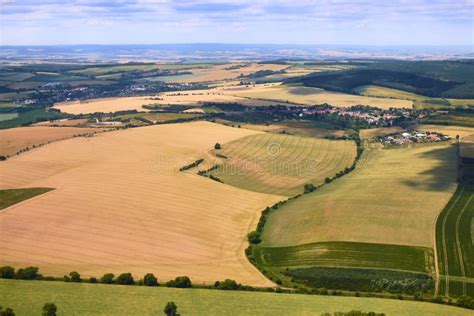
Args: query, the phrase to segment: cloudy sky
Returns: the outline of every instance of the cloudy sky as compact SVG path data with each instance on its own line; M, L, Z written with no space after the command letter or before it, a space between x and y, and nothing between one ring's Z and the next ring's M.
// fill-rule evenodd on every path
M297 44L424 45L474 45L474 0L214 0L115 0L0 0L0 45L63 44L148 44L171 43L264 43Z

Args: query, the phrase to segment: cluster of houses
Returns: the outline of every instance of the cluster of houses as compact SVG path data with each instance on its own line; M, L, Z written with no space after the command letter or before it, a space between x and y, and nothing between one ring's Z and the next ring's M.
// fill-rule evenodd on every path
M398 145L403 145L413 143L418 143L439 142L452 140L450 136L435 132L428 132L415 130L410 132L405 132L384 136L379 136L378 139L381 143L387 144Z
M345 108L329 107L321 109L307 108L303 108L303 109L299 116L302 117L309 115L329 115L334 114L342 116L347 116L360 119L366 121L372 125L377 126L393 126L394 120L399 118L403 116L408 117L410 116L410 113L405 113L395 114L388 111L381 110L376 108L360 110L352 108Z

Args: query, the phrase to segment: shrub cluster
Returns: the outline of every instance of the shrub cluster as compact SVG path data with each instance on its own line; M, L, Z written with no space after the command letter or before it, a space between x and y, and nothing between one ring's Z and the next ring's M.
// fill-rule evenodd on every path
M196 167L201 164L204 160L204 159L200 158L202 159L199 159L190 164L184 166L179 169L179 171L183 171L188 170L192 168Z

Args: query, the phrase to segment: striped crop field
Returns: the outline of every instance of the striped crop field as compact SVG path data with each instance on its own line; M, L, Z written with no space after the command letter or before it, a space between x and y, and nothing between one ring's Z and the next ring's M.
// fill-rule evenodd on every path
M373 268L412 271L426 273L434 273L434 261L432 249L423 247L413 247L407 246L363 243L349 242L322 242L317 243L286 247L272 247L266 248L262 247L257 249L259 263L265 266L272 267L306 267L321 266L344 267ZM383 256L379 255L383 252Z
M458 189L440 215L437 222L436 236L437 242L436 244L440 277L440 294L445 296L474 295L474 186L460 185Z
M332 177L337 173L352 165L356 155L356 147L354 141L341 141L268 133L246 136L245 137L226 144L219 150L213 150L211 154L221 157L221 166L210 173L226 183L241 188L257 192L289 196L302 193L304 184L311 183L317 185L323 183L326 177Z
M298 199L290 201L278 209L270 213L263 232L263 246L268 247L294 246L318 242L333 241L345 241L404 245L420 247L433 247L436 219L440 211L450 199L456 188L456 147L450 144L429 144L397 149L366 149L354 171L310 194L306 194Z

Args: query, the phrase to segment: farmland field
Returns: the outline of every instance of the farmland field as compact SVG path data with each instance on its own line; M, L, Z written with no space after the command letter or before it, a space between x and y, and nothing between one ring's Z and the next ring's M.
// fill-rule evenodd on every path
M61 276L73 270L79 271L85 276L99 276L107 272L130 272L136 275L152 272L161 279L170 279L180 275L188 275L194 282L205 283L230 278L246 284L267 286L272 284L259 273L247 260L244 253L247 244L246 235L258 222L258 211L283 197L252 192L219 183L192 173L179 172L180 167L206 155L216 142L225 143L260 132L227 127L207 122L159 125L98 134L94 137L78 137L50 144L23 155L13 157L0 164L0 188L51 187L54 191L5 209L0 215L0 262L17 267L34 264L46 275Z
M461 106L474 105L474 99L433 98L401 90L384 87L380 86L368 85L359 87L354 90L357 94L370 97L389 98L415 101L414 106L419 109L426 108L433 108L455 106Z
M61 112L73 114L85 114L99 112L109 113L110 112L124 111L129 110L148 111L141 106L157 103L149 97L124 97L122 98L110 98L68 102L58 103L54 105L54 108L61 110Z
M458 135L459 135L461 139L464 137L474 134L474 127L454 126L435 125L425 124L418 124L417 129L428 131L436 132L448 135L454 138Z
M163 313L163 309L167 302L174 301L178 307L178 312L182 315L250 315L273 315L282 314L317 315L328 312L348 312L352 310L383 312L388 316L401 314L409 316L428 315L448 315L457 316L470 315L471 311L450 306L433 304L422 302L368 298L326 296L292 295L256 292L224 291L197 289L152 288L146 287L54 282L7 280L0 280L0 295L3 307L12 307L17 316L39 314L45 302L54 302L58 308L58 315L71 315L76 314L99 315L107 314L120 315L154 315Z
M0 190L0 210L1 210L15 204L41 194L45 193L52 190L51 188L29 188L25 189L14 189Z
M95 133L103 131L103 130L95 128L62 127L61 127L37 126L33 127L22 127L0 130L0 155L6 156L9 155L13 155L22 149L29 147L30 149L34 145L46 144L46 143L69 138L73 137L74 135L90 133Z
M374 138L380 136L384 136L392 134L399 133L404 131L405 130L400 127L397 126L393 127L382 127L378 128L364 129L360 131L360 137L363 139L367 139Z
M395 149L366 149L355 171L314 192L292 201L270 214L263 232L263 245L270 247L299 245L327 241L348 241L430 247L434 244L433 235L437 215L447 202L456 188L456 163L455 147L449 144L437 144Z
M272 267L303 267L322 266L345 267L374 268L413 271L427 273L433 273L434 264L433 251L429 248L394 245L375 244L350 242L321 242L317 243L286 247L282 247L258 248L256 256L258 261L268 269Z
M337 173L352 165L356 154L356 147L353 141L334 141L309 137L304 137L268 133L248 136L224 145L221 150L215 150L211 153L225 155L228 159L222 159L222 165L211 173L227 184L253 191L271 194L291 196L303 192L303 187L305 183L321 184L326 177L332 177Z
M474 260L473 227L472 223L474 218L474 187L466 185L460 185L458 189L438 218L436 230L436 244L438 256L439 271L442 277L440 284L441 294L447 296L474 295Z
M227 94L238 96L243 96L258 99L270 100L280 102L287 102L308 105L315 105L327 103L337 107L346 107L356 105L367 105L386 109L391 108L411 108L413 102L408 100L385 99L368 97L342 93L327 91L326 90L298 85L264 84L252 86L221 88Z

